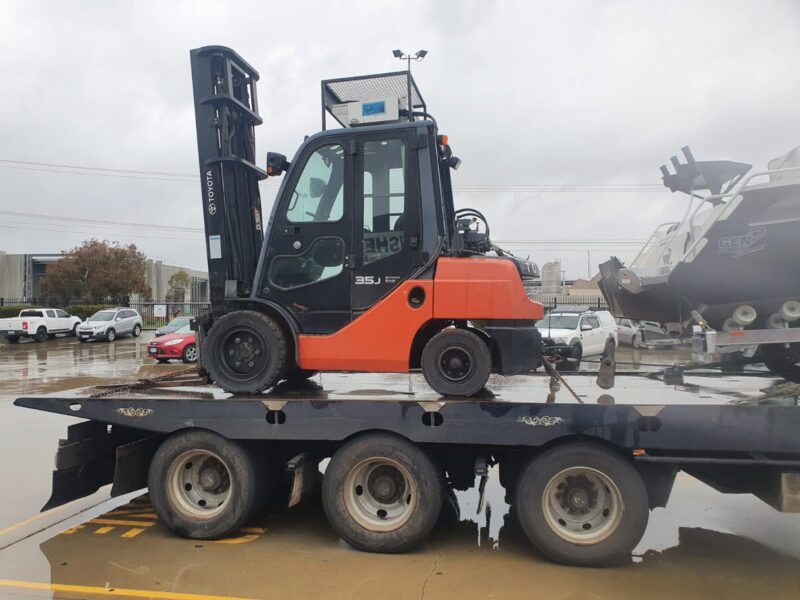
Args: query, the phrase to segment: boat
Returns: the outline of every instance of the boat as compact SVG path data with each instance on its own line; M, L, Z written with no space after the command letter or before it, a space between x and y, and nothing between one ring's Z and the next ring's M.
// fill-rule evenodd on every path
M671 162L674 173L665 165L661 167L663 184L671 191L688 195L688 205L681 221L659 225L629 266L614 256L600 265L600 286L614 316L633 319L682 323L685 328L697 320L698 313L709 327L722 331L800 327L800 146L769 162L767 170L755 172L750 164L730 161L696 161L688 147L683 147L684 163L673 155ZM793 345L794 363L800 362L800 349Z

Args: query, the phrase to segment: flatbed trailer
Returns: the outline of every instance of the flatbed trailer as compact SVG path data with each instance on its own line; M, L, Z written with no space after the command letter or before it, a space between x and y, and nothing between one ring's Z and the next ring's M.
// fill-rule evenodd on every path
M499 465L500 480L527 536L544 555L563 563L588 566L608 565L627 558L644 533L650 510L667 504L676 473L681 469L724 493L753 493L780 511L800 512L800 411L796 386L782 387L764 375L686 375L681 385L666 385L657 374L617 374L614 389L598 389L593 375L496 377L484 398L446 399L436 396L418 375L325 374L319 382L307 381L253 397L233 397L185 378L182 387L163 387L166 382L78 392L69 396L20 397L17 406L87 419L69 427L66 440L60 441L53 478L53 493L44 510L87 495L111 482L112 497L149 487L150 499L161 521L180 535L201 539L228 536L258 509L278 503L291 506L321 483L324 510L333 528L356 549L384 552L404 552L419 543L433 527L450 489L484 488L489 466Z

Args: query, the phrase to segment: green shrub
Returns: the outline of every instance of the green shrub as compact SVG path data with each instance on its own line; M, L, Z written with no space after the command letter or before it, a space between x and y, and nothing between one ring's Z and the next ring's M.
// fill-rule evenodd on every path
M33 307L29 306L24 306L7 305L3 306L0 306L0 318L8 318L17 317L20 311L31 308Z
M84 320L98 311L108 308L114 307L114 305L104 304L76 304L65 307L65 309L70 315L79 317Z

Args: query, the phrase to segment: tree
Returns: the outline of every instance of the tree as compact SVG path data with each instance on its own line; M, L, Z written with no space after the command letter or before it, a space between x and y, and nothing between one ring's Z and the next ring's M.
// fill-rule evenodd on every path
M148 297L151 291L145 279L146 256L133 245L123 246L115 243L93 239L83 242L80 246L63 252L60 260L49 263L41 283L44 294L51 297L68 298L78 298L93 302L120 302L130 294L138 293Z
M185 271L180 270L171 275L168 281L168 291L165 299L170 302L181 303L185 302L186 294L190 286L190 277Z

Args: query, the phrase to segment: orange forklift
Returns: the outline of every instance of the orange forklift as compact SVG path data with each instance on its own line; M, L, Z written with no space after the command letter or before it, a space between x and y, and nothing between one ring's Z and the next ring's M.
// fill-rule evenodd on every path
M531 371L542 361L541 339L534 322L543 317L543 305L530 300L530 289L539 275L537 265L504 252L490 241L488 222L477 210L455 210L450 171L461 165L430 113L409 70L322 81L322 131L306 138L290 163L284 155L268 152L265 170L257 166L254 127L262 123L257 104L257 71L232 50L216 45L190 51L210 286L211 311L196 322L201 362L210 378L228 393L259 394L282 380L299 381L319 371L380 372L403 373L420 369L432 389L445 396L472 396L482 391L491 372L508 375ZM267 225L262 224L259 180L283 176ZM341 127L326 129L329 114Z

